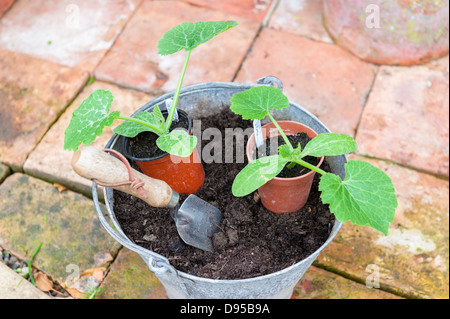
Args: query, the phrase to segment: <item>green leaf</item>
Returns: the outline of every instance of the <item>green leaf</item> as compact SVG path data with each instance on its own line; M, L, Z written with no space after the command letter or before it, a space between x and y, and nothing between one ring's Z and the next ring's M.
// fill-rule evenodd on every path
M132 118L145 122L150 125L154 128L138 123L132 121L126 120L113 130L115 134L118 134L130 138L134 137L140 133L146 131L152 132L158 135L164 134L164 126L165 120L158 106L156 105L152 113L144 111L137 114Z
M301 157L310 156L318 157L327 156L335 156L344 154L348 154L355 151L357 148L357 144L352 137L344 134L334 133L323 133L318 135L309 142L305 147L301 154Z
M158 105L155 105L155 106L152 113L154 115L155 119L163 124L165 123L165 119Z
M197 47L197 46L210 40L215 36L239 24L238 22L229 20L231 21L201 21L193 23L191 22L184 22L166 32L157 44L158 54L163 55L169 55L177 52L183 49L189 51Z
M120 115L120 111L109 112L113 98L111 91L100 90L96 90L86 99L82 103L73 113L70 123L65 132L64 149L76 151L81 143L88 145L92 143L96 138L102 134L104 127L111 126L114 120Z
M197 144L197 137L190 135L184 130L176 129L167 134L159 137L156 142L157 146L162 150L170 154L182 157L187 157L191 155L194 149Z
M289 107L289 102L287 97L277 88L269 86L258 86L236 94L230 99L231 103L231 110L235 113L241 115L243 119L260 120L264 118L268 113L270 109L281 109Z
M288 159L290 158L293 151L288 145L284 144L282 146L281 144L278 148L279 155L284 158Z
M345 166L346 176L343 182L337 175L327 173L322 176L319 185L322 201L327 204L330 204L330 210L340 222L350 221L354 224L362 226L369 226L387 235L389 226L389 223L393 221L394 216L397 205L397 200L391 179L381 170L364 161L351 160Z
M234 196L239 197L245 196L253 192L278 175L283 169L287 162L285 159L278 155L271 155L253 161L249 163L239 172L234 181L232 187L232 192Z

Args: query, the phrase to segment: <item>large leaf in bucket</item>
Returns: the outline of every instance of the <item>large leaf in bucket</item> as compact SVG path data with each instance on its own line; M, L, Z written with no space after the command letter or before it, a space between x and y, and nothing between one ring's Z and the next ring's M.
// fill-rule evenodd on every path
M280 90L274 87L264 86L258 86L236 94L230 99L231 103L231 110L236 114L241 115L244 120L248 119L253 120L260 120L269 114L269 110L276 109L281 109L289 107L289 100Z
M319 190L322 192L321 197L323 202L330 205L330 210L340 222L350 221L356 225L365 226L369 226L387 235L390 221L391 223L394 217L397 201L394 188L391 180L384 172L368 163L363 161L352 160L345 164L346 177L343 181L339 176L329 173L322 176L319 185Z

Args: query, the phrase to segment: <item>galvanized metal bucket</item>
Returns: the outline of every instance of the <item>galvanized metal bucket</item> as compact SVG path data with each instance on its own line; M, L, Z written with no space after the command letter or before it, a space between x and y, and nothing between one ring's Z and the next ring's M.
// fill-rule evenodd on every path
M204 299L208 298L217 299L223 298L242 299L251 299L290 298L297 283L319 254L335 237L342 225L338 220L334 223L328 240L317 250L307 258L289 267L271 274L248 279L228 280L218 280L199 277L188 274L175 269L165 257L135 244L123 233L114 213L113 189L104 188L104 196L110 222L105 216L100 208L97 185L93 183L92 190L94 203L100 221L111 236L124 246L138 253L147 264L149 268L158 278L165 288L169 298L193 298ZM230 106L229 100L235 94L257 85L223 82L212 82L188 86L181 91L178 107L189 113L192 118L217 114L222 109ZM309 126L319 134L331 131L312 114L300 106L294 103L290 103L290 107L274 113L275 117L280 120L294 120ZM326 158L333 172L343 178L345 174L344 165L347 161L346 155ZM132 115L148 110L157 104L161 104L167 99L173 97L173 91L159 97L146 104ZM121 136L114 135L105 147L121 151ZM267 77L257 81L261 84L269 84L278 83L278 87L282 90L282 85L277 78Z

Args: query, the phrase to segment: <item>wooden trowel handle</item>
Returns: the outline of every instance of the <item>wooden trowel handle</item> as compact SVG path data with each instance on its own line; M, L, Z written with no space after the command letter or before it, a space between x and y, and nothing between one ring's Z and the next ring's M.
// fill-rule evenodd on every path
M106 153L92 146L81 146L74 154L72 160L72 167L77 174L85 178L98 183L100 185L118 185L130 182L130 177L127 168L123 162L117 158ZM165 207L172 206L177 199L178 194L172 190L166 182L156 179L147 176L130 167L132 180L138 180L142 181L140 189L131 187L130 185L116 186L108 186L117 190L130 194L143 200L153 207Z

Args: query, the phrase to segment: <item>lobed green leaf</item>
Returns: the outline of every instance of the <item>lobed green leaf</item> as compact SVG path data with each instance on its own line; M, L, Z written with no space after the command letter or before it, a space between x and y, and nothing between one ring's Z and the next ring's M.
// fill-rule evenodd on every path
M245 196L253 192L278 175L283 169L287 162L285 159L278 155L272 155L270 156L262 157L247 164L239 173L234 180L232 187L232 192L234 196L239 197Z
M352 137L345 134L333 133L323 133L318 135L314 138L308 142L301 154L300 153L301 157L310 156L318 157L327 156L334 156L346 154L353 152L357 149L357 144Z
M340 222L350 221L354 224L362 226L369 226L387 235L390 223L392 223L397 205L397 200L394 187L390 178L381 170L364 161L351 160L345 166L346 176L343 182L337 175L329 173L322 176L319 185L321 196L323 202L330 205L330 210Z
M92 143L96 138L102 134L104 127L111 126L114 120L120 115L120 111L116 111L109 113L113 97L112 92L100 89L93 92L88 98L84 100L78 108L74 111L69 125L65 131L64 145L64 149L76 151L82 142L86 145L88 145Z
M193 151L197 144L197 137L189 134L184 130L180 129L176 129L167 134L159 137L156 142L157 146L162 150L170 154L182 157L187 157L191 155Z
M290 159L293 152L293 151L288 145L284 144L278 147L278 151L280 156L287 159Z
M160 135L164 134L164 128L165 120L158 106L156 105L153 110L153 112L141 112L135 115L134 118L135 119L143 121L153 127L151 127L138 123L130 121L125 121L118 126L113 130L114 133L130 138L132 138L142 132L147 131Z
M238 25L238 22L230 20L228 21L201 21L193 23L191 22L184 22L166 32L157 44L158 54L163 55L169 55L177 52L183 49L189 51L197 47L197 46L210 40L215 36L233 27Z
M258 86L236 94L230 99L231 103L231 110L235 113L241 115L243 119L260 120L266 116L271 109L281 109L289 107L289 102L287 97L277 88L270 86Z

